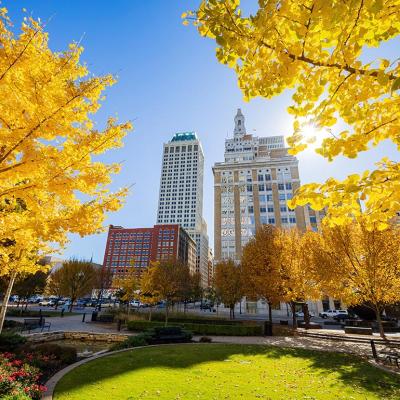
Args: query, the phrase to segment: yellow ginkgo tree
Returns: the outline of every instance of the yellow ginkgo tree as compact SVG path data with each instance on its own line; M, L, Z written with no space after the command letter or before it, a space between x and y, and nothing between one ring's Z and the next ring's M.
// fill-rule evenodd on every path
M104 90L116 82L111 75L97 77L89 73L87 66L79 61L83 50L76 42L63 52L52 51L48 44L48 35L40 22L30 18L25 19L18 34L13 30L5 8L0 11L0 253L0 274L9 276L9 289L4 299L0 321L0 331L13 281L20 270L35 272L36 258L47 249L49 243L58 246L66 245L68 233L76 233L83 236L101 231L106 212L115 211L120 208L128 190L124 188L115 193L110 192L108 186L111 182L111 175L119 172L120 164L105 164L97 157L108 150L122 146L124 137L131 128L130 123L118 124L115 118L109 118L104 129L98 128L92 118L100 108Z
M371 62L362 57L364 50L373 47L379 47L382 43L399 39L400 25L400 0L353 0L349 1L335 0L258 0L258 7L252 15L248 15L242 8L239 0L203 0L197 11L184 13L185 23L193 20L201 35L215 40L217 47L216 54L219 61L234 69L238 78L238 84L246 100L256 97L271 98L291 88L293 102L288 110L294 117L294 133L288 140L293 155L307 147L308 139L304 133L310 125L329 133L316 151L329 160L341 155L352 158L385 140L392 141L399 149L400 143L400 59L377 59ZM374 170L352 175L341 181L332 178L321 184L303 185L291 203L291 207L310 203L316 210L328 206L328 220L333 224L343 224L360 214L360 201L364 202L369 228L378 225L380 229L387 228L387 223L400 209L400 163L384 157Z

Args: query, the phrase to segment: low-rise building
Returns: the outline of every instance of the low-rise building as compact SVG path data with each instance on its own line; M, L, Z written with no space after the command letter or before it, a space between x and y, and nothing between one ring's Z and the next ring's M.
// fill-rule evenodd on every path
M196 272L196 243L184 229L179 224L164 224L162 225L155 225L151 228L124 228L121 226L110 225L108 235L103 264L103 268L108 269L114 275L122 275L128 272L131 268L135 268L139 273L143 268L147 268L151 262L160 261L178 261L188 265L191 272Z

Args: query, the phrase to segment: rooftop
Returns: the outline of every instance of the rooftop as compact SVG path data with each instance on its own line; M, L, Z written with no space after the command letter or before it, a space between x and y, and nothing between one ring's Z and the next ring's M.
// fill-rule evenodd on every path
M175 134L172 139L171 142L182 141L186 141L197 140L197 136L195 132L178 132L180 133L175 133Z

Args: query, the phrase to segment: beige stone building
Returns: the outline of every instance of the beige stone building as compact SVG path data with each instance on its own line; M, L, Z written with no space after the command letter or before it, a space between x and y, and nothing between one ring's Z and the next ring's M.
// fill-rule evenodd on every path
M287 200L292 198L293 194L300 185L298 162L297 158L288 154L288 150L283 136L257 137L246 133L245 118L239 108L234 119L235 123L233 138L225 140L225 147L224 162L216 163L213 168L214 178L214 257L215 263L225 259L232 259L239 263L243 247L255 233L258 227L264 224L270 224L280 227L290 228L296 227L303 231L307 229L318 231L325 214L325 210L317 211L313 210L309 207L299 207L293 210L287 208ZM267 304L264 300L254 301L243 299L239 309L245 312L263 314L268 312ZM325 309L338 307L338 303L331 299L325 298L317 302L308 302L310 310L315 316ZM285 302L274 306L273 312L274 316L282 316L289 315L290 311Z
M246 133L244 116L239 108L235 118L234 137L225 141L225 161L215 164L213 168L214 180L214 254L216 262L228 258L239 261L241 257L243 247L254 234L257 228L265 223L287 228L296 227L304 231L310 225L309 218L306 223L306 214L303 206L292 210L287 207L287 200L292 198L294 192L300 185L298 166L298 161L295 157L288 154L283 136L257 137Z

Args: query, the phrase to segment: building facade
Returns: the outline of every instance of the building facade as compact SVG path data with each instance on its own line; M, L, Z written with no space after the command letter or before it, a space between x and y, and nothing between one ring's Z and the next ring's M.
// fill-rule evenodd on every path
M163 145L163 156L161 172L157 220L157 224L179 224L187 231L196 243L197 253L196 271L200 273L202 285L207 287L208 267L208 243L207 226L203 218L203 190L204 156L201 144L194 132L175 133L171 141Z
M234 119L235 125L233 138L225 140L225 161L215 164L213 168L214 180L214 255L216 262L226 259L240 261L243 248L255 233L257 228L265 223L287 228L296 227L304 231L307 225L304 207L298 207L292 210L287 207L287 200L291 199L295 190L300 186L298 160L293 156L289 155L284 140L283 136L257 137L246 133L245 118L239 108Z
M110 225L108 235L103 264L103 268L109 269L114 276L123 275L134 268L138 271L149 266L151 262L160 261L178 261L188 265L191 271L196 270L196 244L187 232L177 224L166 224L162 225L156 225L151 228L137 228L127 229L120 226L116 226Z

